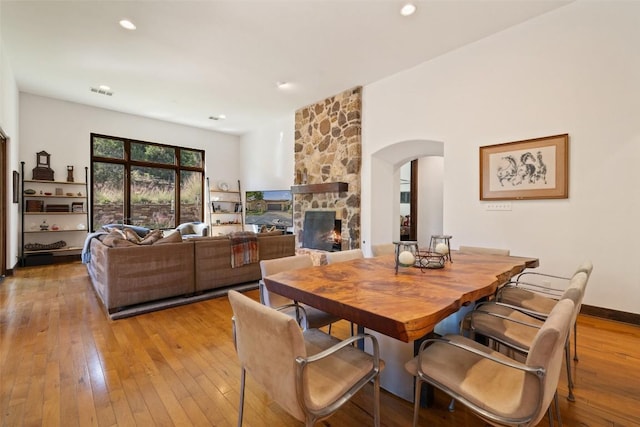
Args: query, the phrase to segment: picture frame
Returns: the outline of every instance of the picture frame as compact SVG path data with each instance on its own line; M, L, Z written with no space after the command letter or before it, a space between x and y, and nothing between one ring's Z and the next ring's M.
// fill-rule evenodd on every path
M18 202L19 204L20 186L19 174L18 172L14 170L13 172L12 183L12 202L17 204Z
M555 199L568 198L568 134L560 134L551 136L479 147L480 171L480 200L515 200L538 199Z

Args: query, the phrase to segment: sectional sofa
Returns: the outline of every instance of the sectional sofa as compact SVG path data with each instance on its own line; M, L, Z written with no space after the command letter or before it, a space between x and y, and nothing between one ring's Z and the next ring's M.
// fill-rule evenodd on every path
M86 262L87 268L96 292L109 313L113 313L134 305L177 297L191 296L221 288L231 288L236 285L257 281L262 277L258 262L235 267L231 267L231 241L227 236L221 237L198 237L172 243L160 241L149 245L109 245L97 238L93 238L86 244L90 254ZM259 260L295 255L295 235L273 234L265 235L257 234L257 244Z

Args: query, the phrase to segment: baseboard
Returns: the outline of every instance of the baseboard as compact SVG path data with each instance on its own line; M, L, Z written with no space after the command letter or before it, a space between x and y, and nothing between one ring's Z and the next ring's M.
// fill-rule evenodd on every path
M640 326L640 314L630 313L616 310L593 306L585 305L583 304L581 307L580 313L583 314L606 319L610 320L617 321Z

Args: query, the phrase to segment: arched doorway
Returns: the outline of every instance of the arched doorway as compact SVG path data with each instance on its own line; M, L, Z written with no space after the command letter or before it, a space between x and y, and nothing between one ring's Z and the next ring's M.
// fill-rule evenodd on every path
M363 189L363 206L370 206L368 218L363 218L363 227L369 227L365 234L369 241L363 241L363 245L369 248L371 244L384 243L399 240L400 220L400 209L398 201L400 200L400 167L410 161L418 158L419 170L418 174L419 188L417 212L418 231L417 240L423 245L428 243L429 235L442 233L443 223L443 185L444 143L439 141L421 140L409 140L391 144L373 153L368 161L369 167L370 185Z

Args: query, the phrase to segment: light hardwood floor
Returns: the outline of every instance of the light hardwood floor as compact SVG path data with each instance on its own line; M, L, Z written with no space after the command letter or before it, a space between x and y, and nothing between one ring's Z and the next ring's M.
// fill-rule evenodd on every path
M231 426L236 425L239 382L239 369L231 337L230 306L224 297L117 321L109 320L96 298L83 264L74 263L20 269L0 283L0 426L58 425L63 426L172 426L206 425ZM574 367L576 403L566 401L566 375L562 372L559 390L562 416L565 426L640 426L640 327L580 315L579 320L579 361ZM298 422L269 400L248 377L244 426L301 426ZM459 404L453 413L447 412L448 397L437 391L434 407L421 410L421 426L485 426ZM354 426L371 425L371 387L365 389L333 416L318 424L326 426ZM407 426L411 424L412 405L383 391L381 399L382 424L386 426ZM339 336L347 336L349 324L341 321L333 333ZM249 295L257 299L257 291L250 291ZM546 418L540 425L547 426Z

